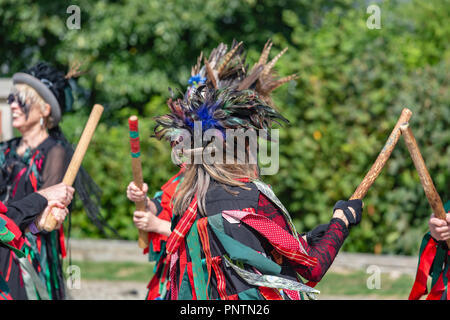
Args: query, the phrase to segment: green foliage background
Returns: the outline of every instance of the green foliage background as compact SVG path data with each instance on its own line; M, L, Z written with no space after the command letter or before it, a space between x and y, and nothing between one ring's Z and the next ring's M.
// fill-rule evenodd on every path
M89 93L79 97L75 112L65 115L62 127L70 141L77 141L93 103L102 103L106 110L83 164L103 190L103 213L124 238L136 240L137 234L131 220L133 205L126 200L125 189L131 178L127 118L133 113L139 114L145 180L154 192L177 170L171 163L168 145L149 138L154 123L152 117L166 112L165 100L169 97L168 87L184 90L193 64L202 49L206 55L220 42L231 43L233 38L244 41L249 52L248 58L253 64L268 37L274 41L273 56L286 46L290 49L277 64L280 75L299 73L299 79L277 90L274 96L277 106L292 123L280 130L280 169L277 175L264 177L293 215L299 231L306 231L330 219L334 203L351 195L374 161L404 106L413 110L411 125L437 189L443 200L449 199L450 179L450 117L449 74L450 4L449 0L411 1L376 1L381 10L381 29L370 29L366 26L368 2L362 1L253 0L163 1L123 0L119 1L58 1L0 0L0 72L5 78L41 59L63 66L74 60L81 60L90 72L80 78L79 85ZM365 198L365 212L361 225L353 229L343 248L348 251L417 254L421 237L426 230L430 209L404 142L400 141L385 169ZM78 237L101 237L77 204L73 216L73 234ZM73 3L81 8L81 30L68 30L66 8Z

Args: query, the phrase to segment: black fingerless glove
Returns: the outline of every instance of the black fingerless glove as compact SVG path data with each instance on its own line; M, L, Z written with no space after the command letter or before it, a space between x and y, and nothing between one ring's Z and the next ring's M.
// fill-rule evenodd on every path
M334 205L333 214L335 210L339 209L343 210L345 216L349 223L348 228L349 228L360 223L362 215L362 201L359 199L354 199L356 200L352 200L346 201L340 200ZM349 208L349 207L353 208L355 212L355 215L353 215Z
M309 246L310 245L311 246L315 244L324 234L328 228L329 224L320 224L322 225L318 225L317 227L310 231L305 234L301 234L303 235L301 236L306 235L306 240Z

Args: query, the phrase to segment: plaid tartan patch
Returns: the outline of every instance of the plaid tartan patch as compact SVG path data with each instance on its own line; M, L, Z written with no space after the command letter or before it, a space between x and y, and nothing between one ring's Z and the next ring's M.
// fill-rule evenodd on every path
M175 228L172 232L167 241L166 250L168 254L172 254L176 252L182 240L183 240L193 224L195 222L197 214L197 196L195 195L191 203L188 208L183 215L179 222Z

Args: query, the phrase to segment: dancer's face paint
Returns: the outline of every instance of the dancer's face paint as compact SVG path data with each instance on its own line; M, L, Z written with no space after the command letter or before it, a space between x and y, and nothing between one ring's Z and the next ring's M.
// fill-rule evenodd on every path
M28 130L39 122L41 117L41 114L37 105L33 106L23 100L20 95L16 93L17 94L10 94L7 101L10 106L12 115L12 126L17 129L22 133Z

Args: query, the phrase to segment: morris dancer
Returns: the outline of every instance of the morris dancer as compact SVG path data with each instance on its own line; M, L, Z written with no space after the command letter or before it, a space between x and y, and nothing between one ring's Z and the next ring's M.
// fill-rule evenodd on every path
M173 196L172 227L156 219L152 219L152 230L160 230L161 234L170 234L166 244L169 266L170 287L165 299L302 299L304 294L313 299L317 291L303 283L299 275L310 281L311 286L321 279L330 266L348 234L350 228L360 222L362 210L362 200L340 201L336 204L329 224L320 226L304 236L298 234L287 211L270 188L260 180L259 167L250 161L255 155L247 143L241 151L244 156L238 159L235 154L232 163L224 163L226 157L217 150L235 150L237 146L234 140L227 139L227 129L240 129L267 134L273 122L288 121L274 109L270 93L280 85L293 79L295 75L279 79L274 76L273 67L285 50L279 54L271 61L267 62L272 43L267 43L258 62L249 70L245 64L245 55L240 44L234 42L230 51L222 44L212 52L208 60L201 67L201 56L192 71L191 84L182 100L167 102L172 113L157 118L156 137L169 139L176 153L180 151L186 167L184 177ZM215 132L213 139L202 139L199 147L197 142L187 138L194 136L200 125L201 135L210 129ZM135 217L149 215L144 212L136 212ZM203 154L208 152L211 157L207 161Z
M66 207L72 200L74 189L61 183L59 184L39 191L31 194L17 201L12 202L7 207L0 201L0 300L5 299L7 300L16 299L22 300L27 299L26 289L24 285L23 276L25 273L28 277L37 276L32 270L23 271L17 259L25 256L23 249L25 239L23 235L28 229L32 232L38 232L43 229L43 225L51 209L58 223L57 228L62 224L68 211Z
M0 201L7 205L13 201L19 200L34 192L61 182L74 150L65 138L59 126L63 113L71 108L73 103L72 88L74 84L74 77L78 76L77 66L71 69L67 75L44 62L40 62L26 71L14 74L12 92L8 98L12 113L13 119L12 125L21 133L21 137L15 138L0 144ZM24 250L47 290L47 295L41 292L36 294L36 290L27 290L28 299L65 299L65 293L61 259L66 255L63 230L62 228L49 233L45 232L31 232L26 234L25 246ZM90 197L100 196L100 190L86 172L82 170L79 174L75 183L75 187L84 205L89 216L98 226L102 226L97 205ZM33 286L30 281L34 280L35 289L39 286L35 279L25 278L27 288Z

